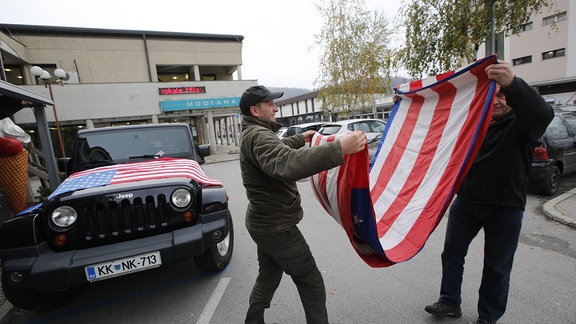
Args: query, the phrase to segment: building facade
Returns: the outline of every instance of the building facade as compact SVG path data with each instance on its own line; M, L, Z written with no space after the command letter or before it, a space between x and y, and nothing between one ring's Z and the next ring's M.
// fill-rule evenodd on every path
M189 123L199 144L210 143L214 149L217 145L235 145L238 136L239 98L246 88L257 84L257 80L242 80L241 68L243 36L142 31L135 31L0 24L1 79L53 98L55 105L54 113L47 116L51 126L60 126L66 148L71 148L70 138L78 128L144 123L181 122ZM60 84L54 82L54 78L47 81L31 74L32 66L38 66L53 75L56 69L64 69L67 75ZM14 115L15 122L29 132L34 133L34 118L31 109L24 109Z
M554 0L551 8L538 13L534 13L528 21L518 27L518 35L507 35L502 42L496 43L501 46L497 50L499 56L511 64L514 72L535 88L555 107L575 108L576 102L576 2L572 0ZM485 50L478 55L484 55Z

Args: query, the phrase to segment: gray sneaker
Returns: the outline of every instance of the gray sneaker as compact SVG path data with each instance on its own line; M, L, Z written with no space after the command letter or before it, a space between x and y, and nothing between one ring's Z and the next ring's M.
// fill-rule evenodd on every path
M439 302L436 302L433 304L425 307L425 311L433 315L443 317L461 317L462 313L460 307L452 308L451 308Z

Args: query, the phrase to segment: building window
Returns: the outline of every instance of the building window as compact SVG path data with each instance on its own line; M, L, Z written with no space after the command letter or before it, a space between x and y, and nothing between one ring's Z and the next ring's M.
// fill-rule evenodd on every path
M543 26L545 26L553 24L558 22L563 21L567 19L567 15L566 11L565 11L554 15L543 18Z
M156 68L157 72L157 76L158 82L183 82L190 81L190 71L192 71L192 66L179 66L157 65Z
M187 73L158 73L158 81L161 82L182 82L189 81L189 74Z
M552 50L554 51L549 51L542 53L542 58L543 60L550 59L552 58L565 56L565 50L563 47L562 49Z
M524 57L513 59L513 64L514 66L524 64L533 62L532 61L532 56L526 56Z
M4 70L7 82L17 85L24 85L25 83L23 76L22 70L21 66L17 65L4 65Z
M519 29L519 32L523 32L528 31L533 29L533 22L527 22L529 23L522 24Z
M201 78L203 82L204 81L215 81L216 79L216 75L214 74L203 74Z

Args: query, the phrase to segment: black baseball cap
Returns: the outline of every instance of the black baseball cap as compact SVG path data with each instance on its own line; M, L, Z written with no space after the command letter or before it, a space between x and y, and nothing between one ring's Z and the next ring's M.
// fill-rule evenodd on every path
M241 110L242 114L247 115L251 115L249 111L251 106L253 106L260 102L276 99L283 96L284 92L273 92L269 91L266 87L258 85L259 86L253 86L249 88L245 91L241 97L239 105Z

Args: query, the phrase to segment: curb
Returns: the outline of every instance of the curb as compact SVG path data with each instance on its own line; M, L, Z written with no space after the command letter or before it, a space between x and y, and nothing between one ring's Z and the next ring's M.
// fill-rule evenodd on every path
M576 187L575 189L570 190L548 201L542 205L542 209L545 215L546 215L551 219L566 225L576 228L576 220L564 214L558 210L556 206L576 196Z

